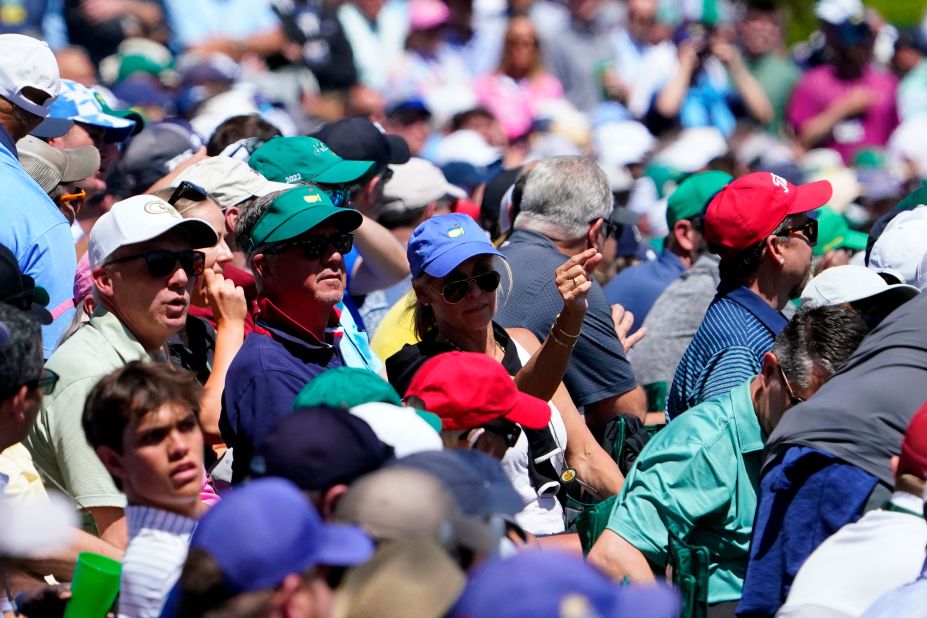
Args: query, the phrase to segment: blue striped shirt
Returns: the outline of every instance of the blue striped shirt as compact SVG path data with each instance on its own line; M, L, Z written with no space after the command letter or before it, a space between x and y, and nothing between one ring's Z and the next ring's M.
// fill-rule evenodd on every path
M764 354L771 349L775 338L788 322L785 316L771 307L755 293L742 286L728 290L721 288L709 307L699 328L683 355L677 367L667 401L667 415L670 419L707 399L724 394L759 372Z

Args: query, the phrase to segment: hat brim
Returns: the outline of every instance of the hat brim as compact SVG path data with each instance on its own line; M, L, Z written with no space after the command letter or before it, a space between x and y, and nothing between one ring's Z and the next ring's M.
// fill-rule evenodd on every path
M441 278L446 276L460 264L473 257L481 255L493 255L506 259L505 255L496 249L486 240L475 240L473 241L456 244L447 251L431 260L424 266L423 271L432 277Z
M325 223L334 224L341 232L350 232L356 230L363 223L363 216L356 210L331 206L328 213L323 214L312 208L301 210L288 219L269 234L258 244L269 244L283 242L296 238Z
M212 247L216 245L219 239L217 234L210 224L203 220L194 218L180 220L171 224L152 229L150 233L142 237L132 238L116 247L96 263L90 264L94 268L106 263L115 251L125 246L146 242L159 237L175 229L180 229L185 232L191 244L191 248L196 249Z
M53 317L49 311L44 307L37 303L33 302L30 308L26 313L41 325L50 325L53 321Z
M369 172L375 163L371 161L363 161L343 160L336 163L321 173L308 179L314 182L328 184L343 184L355 182Z
M73 125L74 121L67 119L47 117L29 133L32 135L44 139L49 139L65 135Z
M849 230L842 241L838 245L839 248L844 248L853 251L865 250L868 240L868 234L854 230Z
M374 554L374 546L372 541L365 533L355 526L327 523L325 527L318 550L313 561L316 564L335 566L352 566L366 561Z
M885 290L867 297L851 300L848 302L855 302L865 300L886 300L896 308L902 304L912 299L920 294L920 290L914 286L903 283L897 284L890 284Z
M67 149L62 151L66 159L66 167L62 174L61 182L72 182L85 179L95 175L100 168L100 159L99 152L93 145L72 149Z
M833 189L830 182L826 180L822 180L801 185L796 187L796 196L788 210L787 214L790 215L804 213L817 209L827 204L830 200L833 194Z
M519 424L526 428L538 430L547 426L551 417L551 410L548 403L534 396L519 391L517 397L517 402L515 406L505 417L509 420Z
M389 164L403 164L408 162L411 157L411 153L407 143L404 139L396 135L385 134L385 136L389 144L390 154Z

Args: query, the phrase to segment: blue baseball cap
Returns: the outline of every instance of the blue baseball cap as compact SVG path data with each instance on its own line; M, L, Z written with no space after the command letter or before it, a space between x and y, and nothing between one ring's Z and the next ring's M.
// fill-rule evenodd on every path
M664 584L645 586L620 586L576 555L556 550L526 550L507 558L496 558L485 563L474 573L454 609L447 615L451 618L519 618L525 616L536 618L560 618L564 616L593 616L601 618L673 618L678 615L679 601L677 593Z
M417 277L423 272L435 278L445 277L460 264L472 257L479 255L496 255L505 259L505 256L494 247L486 234L470 216L456 213L431 217L419 225L413 232L408 243L407 254L412 276Z
M291 573L303 573L317 565L352 566L364 562L372 556L374 549L371 539L356 526L323 523L314 507L297 487L284 479L268 478L253 481L229 493L200 520L191 539L190 546L208 553L219 565L226 590L234 595L278 586Z
M64 78L61 82L61 90L57 99L50 107L48 116L31 134L46 139L64 135L75 122L105 128L104 140L109 143L119 143L128 138L136 129L136 120L106 113L93 89Z

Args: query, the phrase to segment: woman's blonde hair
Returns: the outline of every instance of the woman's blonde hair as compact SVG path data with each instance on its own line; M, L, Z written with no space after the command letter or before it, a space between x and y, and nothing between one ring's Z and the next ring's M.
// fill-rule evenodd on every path
M499 67L499 71L508 76L512 67L511 62L510 43L509 39L514 26L521 21L527 22L531 27L534 34L535 42L535 57L533 65L528 69L528 77L534 78L543 71L543 66L540 45L540 40L536 29L528 17L518 16L510 19L508 27L505 33Z

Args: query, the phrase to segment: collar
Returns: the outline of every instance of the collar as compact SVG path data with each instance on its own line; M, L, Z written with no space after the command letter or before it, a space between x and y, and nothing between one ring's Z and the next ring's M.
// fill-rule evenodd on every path
M283 341L297 344L302 347L331 349L332 345L326 341L321 341L311 332L287 314L266 297L258 297L259 315L259 325L276 339ZM337 330L340 325L340 314L336 308L332 308L326 330L328 334L332 329Z
M883 510L897 512L912 515L920 518L924 518L924 502L922 498L906 492L895 491L887 502L882 506Z
M117 316L101 305L91 318L89 324L97 330L116 352L125 364L134 360L146 359L158 361L164 360L160 353L150 354L136 338L132 332L121 322Z
M780 312L774 309L754 292L743 286L727 290L719 287L717 298L727 298L741 306L759 320L773 335L778 335L788 322L787 318Z
M730 395L734 414L733 415L739 444L741 452L745 454L760 451L764 448L765 442L762 430L758 420L751 396L751 385L755 377L731 390Z
M548 247L562 254L554 242L548 237L536 231L525 229L515 229L509 239L509 244L520 243L532 246L537 246Z
M129 539L135 536L143 529L150 529L162 531L174 534L191 534L196 526L198 520L155 507L136 505L128 505L125 512Z
M686 269L680 258L674 253L667 248L664 248L661 252L657 259L663 264L680 273L684 272Z
M0 126L0 145L11 153L13 157L18 159L18 154L15 142L4 126Z

